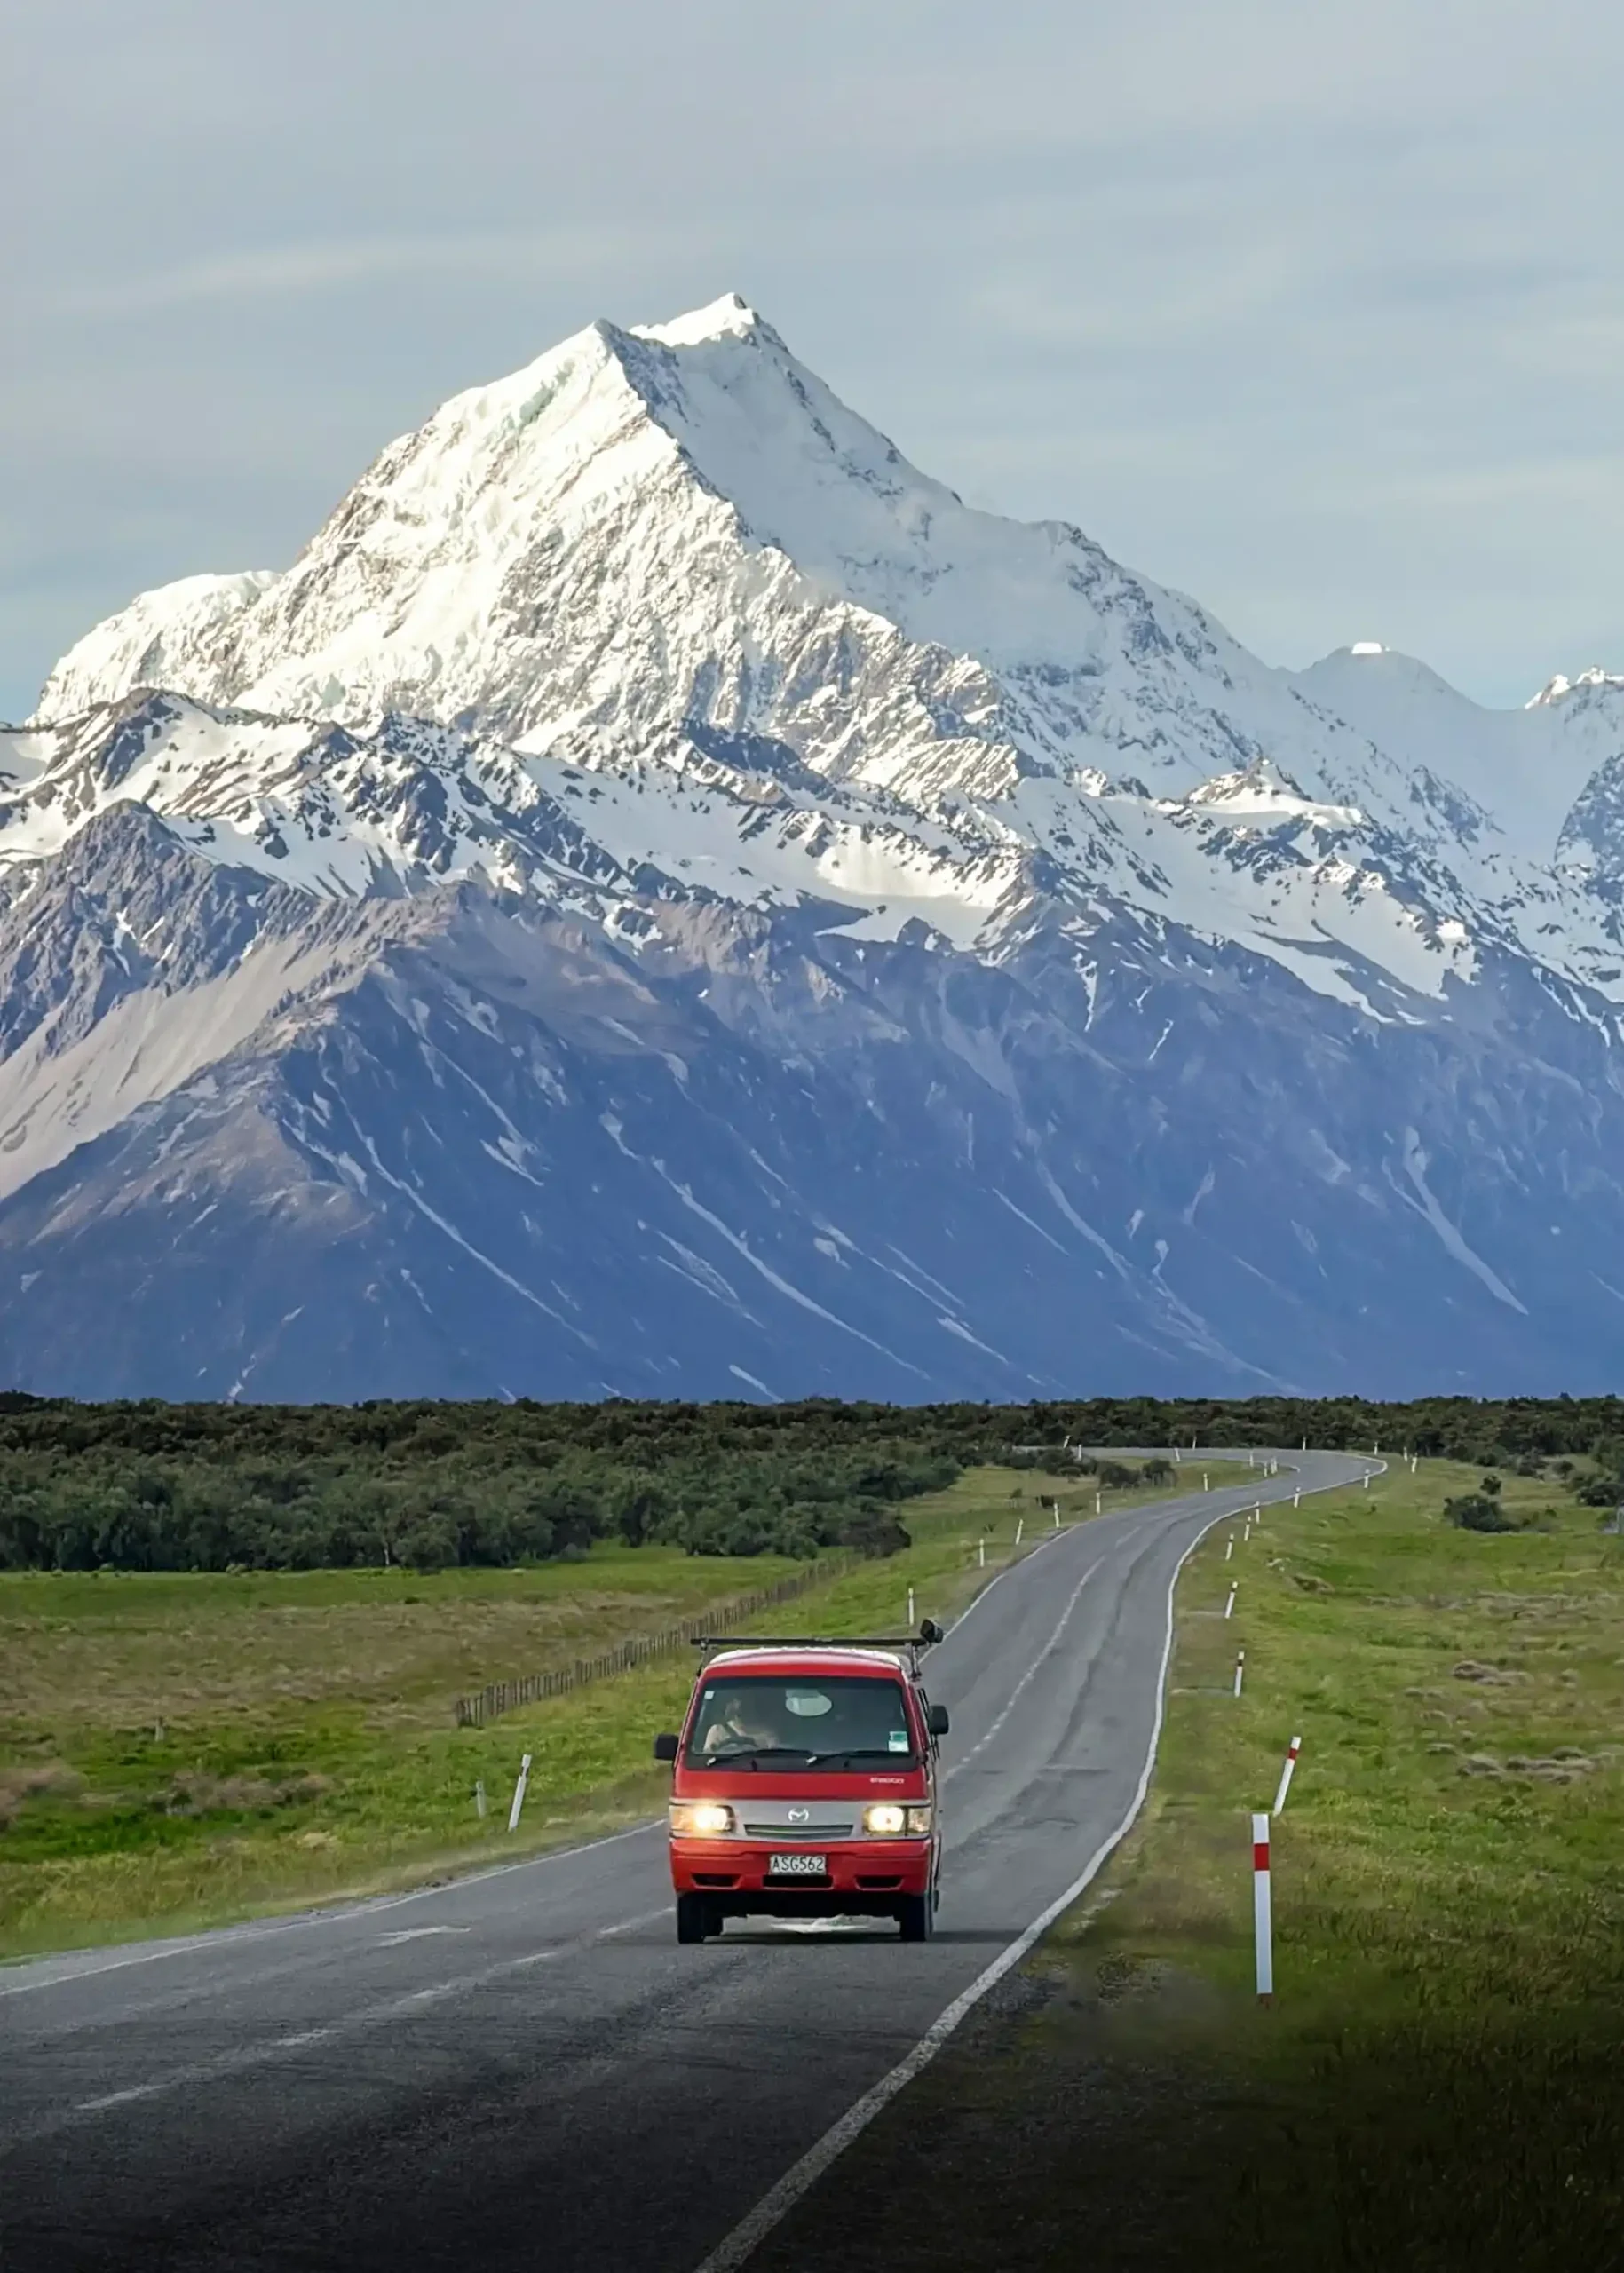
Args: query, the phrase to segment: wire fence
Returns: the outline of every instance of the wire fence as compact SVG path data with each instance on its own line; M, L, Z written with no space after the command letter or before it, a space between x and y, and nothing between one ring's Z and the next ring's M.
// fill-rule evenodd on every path
M863 1558L853 1552L824 1557L773 1584L708 1610L656 1633L632 1636L593 1657L515 1680L487 1684L481 1691L456 1699L456 1725L479 1727L520 1707L554 1697L684 1650L702 1635L729 1632L761 1612L796 1597L814 1587L845 1574Z

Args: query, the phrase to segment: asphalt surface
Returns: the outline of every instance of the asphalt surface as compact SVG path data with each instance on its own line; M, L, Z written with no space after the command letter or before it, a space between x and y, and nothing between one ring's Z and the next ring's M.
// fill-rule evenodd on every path
M0 2269L11 2273L140 2267L144 2273L260 2273L260 2269L548 2269L548 2273L692 2273L804 2151L915 2045L954 1999L1075 1880L1134 1810L1155 1736L1173 1577L1185 1550L1215 1519L1262 1501L1358 1478L1370 1464L1353 1456L1294 1453L1278 1478L1166 1501L1065 1530L988 1588L927 1663L929 1691L953 1712L943 1749L946 1865L937 1938L904 1947L890 1926L810 1932L739 1921L718 1943L678 1949L660 1826L420 1893L178 1942L121 1947L0 1970Z

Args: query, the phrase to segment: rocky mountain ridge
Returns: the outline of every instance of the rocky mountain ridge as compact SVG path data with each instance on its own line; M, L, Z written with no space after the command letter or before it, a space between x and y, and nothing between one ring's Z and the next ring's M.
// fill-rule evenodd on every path
M1263 666L1196 606L1121 569L1076 528L974 513L844 407L744 304L729 299L666 327L594 326L511 378L461 396L381 455L289 571L189 580L133 602L61 660L30 723L0 733L0 1365L24 1385L139 1393L1021 1394L1043 1386L1563 1387L1611 1380L1624 1275L1605 1262L1619 1183L1624 684L1596 672L1551 683L1523 713L1484 714L1409 659L1352 649L1294 676Z

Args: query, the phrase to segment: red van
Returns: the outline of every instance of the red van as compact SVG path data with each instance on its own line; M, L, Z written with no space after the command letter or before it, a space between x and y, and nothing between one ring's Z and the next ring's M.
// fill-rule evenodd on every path
M673 1763L669 1850L680 1943L700 1943L720 1932L728 1917L858 1915L896 1919L904 1940L929 1939L939 1896L940 1830L938 1810L937 1742L949 1729L947 1708L929 1702L919 1675L919 1657L942 1633L927 1620L917 1640L844 1641L815 1637L701 1644L709 1654L696 1681L682 1732L655 1738L654 1757Z

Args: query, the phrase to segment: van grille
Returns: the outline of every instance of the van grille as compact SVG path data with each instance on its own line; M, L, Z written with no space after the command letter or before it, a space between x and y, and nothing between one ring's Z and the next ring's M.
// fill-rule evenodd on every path
M746 1821L743 1826L745 1834L752 1838L775 1841L844 1840L853 1836L853 1825L849 1821L788 1825L782 1822L764 1823Z

